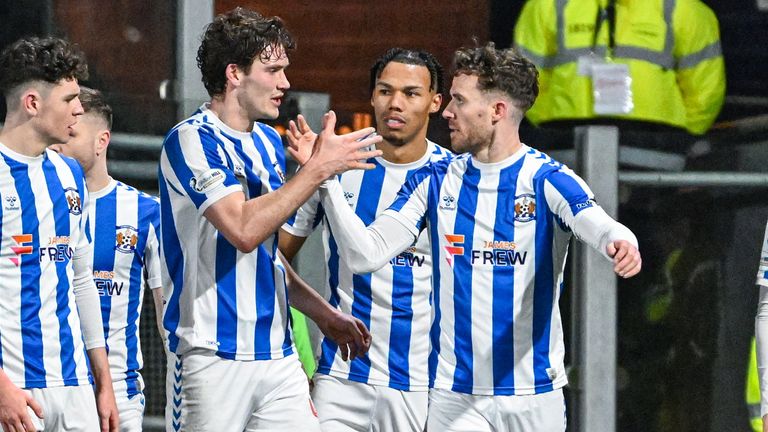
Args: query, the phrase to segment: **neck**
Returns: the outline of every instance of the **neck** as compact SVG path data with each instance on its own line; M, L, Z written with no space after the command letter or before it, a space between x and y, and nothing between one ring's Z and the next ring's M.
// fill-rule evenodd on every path
M99 159L86 173L86 183L89 191L93 192L101 190L108 186L111 179L108 173L106 165L106 160Z
M231 93L227 95L216 96L211 99L209 108L227 126L235 130L243 132L250 132L253 127L253 121L250 120L238 103L234 94Z
M10 117L6 117L6 121L2 130L0 130L0 142L12 150L25 156L34 157L40 156L45 150L49 144L43 138L28 122L20 122L15 119Z
M381 150L383 154L382 156L386 161L397 164L405 164L414 162L423 157L427 149L426 137L420 134L418 137L402 145L395 145L385 140L377 144L377 149Z
M499 122L494 129L489 145L483 147L472 153L472 157L482 163L492 163L499 162L509 157L518 151L522 145L520 141L518 127L510 125L506 126Z

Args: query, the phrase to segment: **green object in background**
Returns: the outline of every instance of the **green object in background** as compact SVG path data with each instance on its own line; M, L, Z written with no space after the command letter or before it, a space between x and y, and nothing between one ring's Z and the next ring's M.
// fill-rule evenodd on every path
M311 378L316 370L316 364L310 336L305 316L297 310L291 307L292 327L294 341L302 367L309 378Z

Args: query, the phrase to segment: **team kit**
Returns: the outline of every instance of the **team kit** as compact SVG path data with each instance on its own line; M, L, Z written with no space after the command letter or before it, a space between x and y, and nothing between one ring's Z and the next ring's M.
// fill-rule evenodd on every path
M602 253L621 278L638 274L642 261L634 233L605 213L587 184L568 167L519 140L519 124L538 94L537 68L516 51L485 44L456 50L449 75L429 51L393 47L372 63L370 94L376 127L337 135L335 112L326 113L317 131L300 115L291 121L284 137L263 121L275 120L290 83L286 75L295 41L281 19L238 7L213 19L202 36L196 59L210 100L168 132L163 142L158 175L159 199L112 178L106 166L113 112L102 92L81 85L89 76L83 53L64 39L28 37L8 46L0 56L0 84L8 109L0 139L0 317L0 431L141 431L144 411L141 346L138 332L145 289L151 292L168 361L166 431L565 431L566 425L564 342L559 306L569 242L573 236ZM292 329L291 306L313 320L322 332L315 375L308 377L299 360ZM316 229L321 232L325 287L311 287L292 270L291 261ZM439 114L447 120L451 142L435 143L426 138L430 119ZM301 167L287 177L287 156Z

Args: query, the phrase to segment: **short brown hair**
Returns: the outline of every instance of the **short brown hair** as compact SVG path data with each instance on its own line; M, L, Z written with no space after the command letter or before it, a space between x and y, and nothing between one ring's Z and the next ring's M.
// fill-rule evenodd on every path
M98 116L105 120L108 129L112 129L113 113L112 108L106 101L102 92L88 87L81 86L79 96L84 112L93 114Z
M41 81L54 84L64 79L86 80L88 76L87 64L83 52L76 46L61 38L51 37L42 38L36 37L21 38L4 49L0 55L0 92L7 97L17 87L22 84L33 81Z
M478 85L482 91L500 91L506 94L515 102L515 106L524 112L532 106L538 94L538 72L534 64L521 55L515 49L497 49L492 41L483 47L461 48L454 53L454 76L462 74L478 76Z

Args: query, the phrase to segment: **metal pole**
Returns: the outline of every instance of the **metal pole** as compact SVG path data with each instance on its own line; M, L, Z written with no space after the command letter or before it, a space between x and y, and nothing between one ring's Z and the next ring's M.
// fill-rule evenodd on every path
M176 74L176 97L178 104L177 119L181 120L193 113L202 103L210 98L201 82L201 76L196 63L196 56L200 43L200 39L205 27L214 19L214 0L179 0L177 5Z
M579 242L575 245L573 273L574 286L573 297L573 354L576 377L573 387L573 396L571 412L575 414L574 423L576 431L589 432L614 432L616 427L616 367L617 337L617 303L616 282L611 263L597 251ZM616 127L591 126L576 128L576 144L579 173L592 189L598 202L609 215L616 218L618 203L618 131Z
M723 187L768 187L768 174L764 173L713 172L682 172L678 173L660 172L622 172L619 173L619 180L621 183L635 186L656 187L673 187L696 186Z

